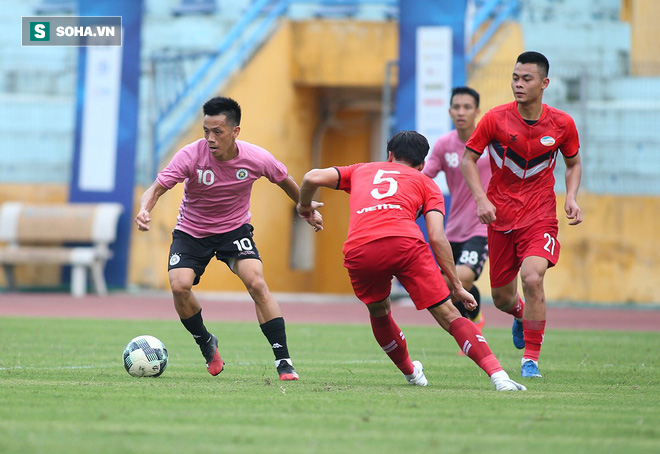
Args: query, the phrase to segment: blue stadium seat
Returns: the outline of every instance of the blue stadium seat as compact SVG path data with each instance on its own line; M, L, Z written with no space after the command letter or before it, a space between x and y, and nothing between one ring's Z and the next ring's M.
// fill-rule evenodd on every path
M359 10L359 5L353 0L322 0L314 13L314 17L323 18L350 17L357 14Z
M212 14L216 12L216 5L215 0L181 0L181 2L178 6L173 9L172 13L176 16L184 15L189 14Z
M40 15L51 15L57 13L75 13L77 10L77 0L42 0L40 4L35 7L35 14Z

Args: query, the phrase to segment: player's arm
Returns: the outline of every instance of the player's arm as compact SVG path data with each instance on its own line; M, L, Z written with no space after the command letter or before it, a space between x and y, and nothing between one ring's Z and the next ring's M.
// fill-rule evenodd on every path
M475 200L477 205L477 211L478 217L481 223L486 224L492 223L496 218L496 208L489 200L482 186L481 180L477 164L480 155L466 147L461 162L461 170L467 185Z
M301 183L299 200L297 206L298 213L304 218L314 211L313 198L316 192L319 187L337 188L339 181L339 174L336 168L332 167L323 169L313 169L306 173Z
M310 201L310 210L307 216L300 215L317 231L324 229L322 223L323 223L321 214L316 210L324 204L316 201ZM298 204L300 195L300 188L294 180L289 174L285 179L277 184L287 195L294 203Z
M294 203L298 203L299 193L299 187L293 178L289 174L285 179L277 184L287 195Z
M435 178L442 169L442 157L441 159L442 151L441 140L438 140L434 145L429 155L428 160L424 164L421 172L431 178Z
M566 198L564 207L566 215L569 220L569 225L577 225L583 221L583 216L576 200L581 178L581 163L579 154L577 154L573 157L569 158L563 157L566 165L565 177L566 189Z
M162 186L156 181L142 194L140 202L140 209L135 219L139 231L146 231L150 230L149 224L151 221L150 212L154 207L159 199L168 189Z
M476 309L477 304L473 296L463 288L461 281L458 276L453 258L451 246L445 235L444 226L444 215L438 211L433 210L428 212L425 216L430 244L439 265L446 277L452 292L452 300L457 301L462 301L467 310L471 310Z

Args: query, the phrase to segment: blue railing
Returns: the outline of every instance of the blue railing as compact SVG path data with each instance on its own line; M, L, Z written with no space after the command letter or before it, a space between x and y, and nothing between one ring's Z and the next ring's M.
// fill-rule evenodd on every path
M368 8L378 8L380 18L389 19L398 17L398 0L256 0L226 35L214 51L154 55L152 59L152 71L154 75L154 101L156 108L152 138L153 154L153 173L157 171L161 160L174 144L181 131L190 126L204 101L210 97L232 73L236 72L271 34L277 20L286 15L313 17L351 17ZM477 10L473 19L470 36L487 22L487 27L466 55L466 63L470 64L504 22L516 16L520 8L520 0L484 0L476 2ZM186 66L195 68L190 75L186 74Z
M469 36L473 36L480 27L485 23L490 21L487 27L483 32L476 43L472 45L466 56L466 64L471 64L476 56L491 39L503 23L517 16L521 7L520 0L487 0L478 5L478 9L474 16Z
M180 84L177 88L176 75L173 83L166 80L165 84L174 85L175 95L165 103L157 106L157 114L154 126L153 139L154 158L153 163L155 173L162 157L177 137L199 110L201 105L233 71L237 70L261 44L270 32L270 28L279 17L286 11L288 0L257 0L227 34L214 52L167 56L167 55L156 56L152 62L153 66L172 64L172 68L181 68L182 61L188 59L206 59L190 78L179 75ZM158 91L164 91L155 85L154 91L158 100ZM259 18L259 27L254 25Z
M356 6L362 8L374 6L388 12L383 17L393 17L398 9L398 0L259 0L254 2L227 34L215 51L171 54L165 53L153 56L151 61L154 78L153 96L156 109L152 136L153 156L152 163L154 175L157 171L161 160L173 145L182 130L189 126L199 111L203 102L210 97L227 78L241 67L268 37L272 31L277 20L288 14L291 6L309 8L301 13L313 17L329 17L337 13L341 16L349 16L356 11L350 10L341 11L343 7ZM198 66L189 77L186 73L185 66Z
M369 20L369 14L365 11L370 8L378 10L377 15L379 19L393 19L398 18L399 4L399 0L291 0L290 3L293 8L291 12L292 16L296 17L296 9L300 10L301 13L306 11L308 17L321 17L325 18L362 16Z

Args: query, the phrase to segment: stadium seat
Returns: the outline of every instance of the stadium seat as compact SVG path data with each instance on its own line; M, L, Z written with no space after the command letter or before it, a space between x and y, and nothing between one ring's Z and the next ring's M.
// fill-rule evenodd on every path
M55 13L62 13L69 14L77 12L77 2L74 0L42 0L40 4L35 7L35 14L40 15L51 15Z
M181 3L176 7L172 11L173 15L178 16L190 14L212 14L216 12L216 5L215 0L181 0Z
M314 12L314 16L318 18L326 18L349 17L354 16L358 13L359 7L354 0L321 0L318 7Z

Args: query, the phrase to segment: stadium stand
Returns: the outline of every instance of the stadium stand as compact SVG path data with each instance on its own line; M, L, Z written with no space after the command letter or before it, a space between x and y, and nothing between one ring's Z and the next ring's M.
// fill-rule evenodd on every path
M215 0L181 0L181 3L174 8L171 12L176 16L188 14L212 14L216 12L216 4Z
M35 7L34 14L47 16L51 15L72 14L76 12L77 8L77 2L74 0L42 0L42 2Z
M358 12L359 6L353 1L339 1L335 0L327 1L328 0L319 2L319 4L315 12L316 17L332 18L333 17L353 17Z

